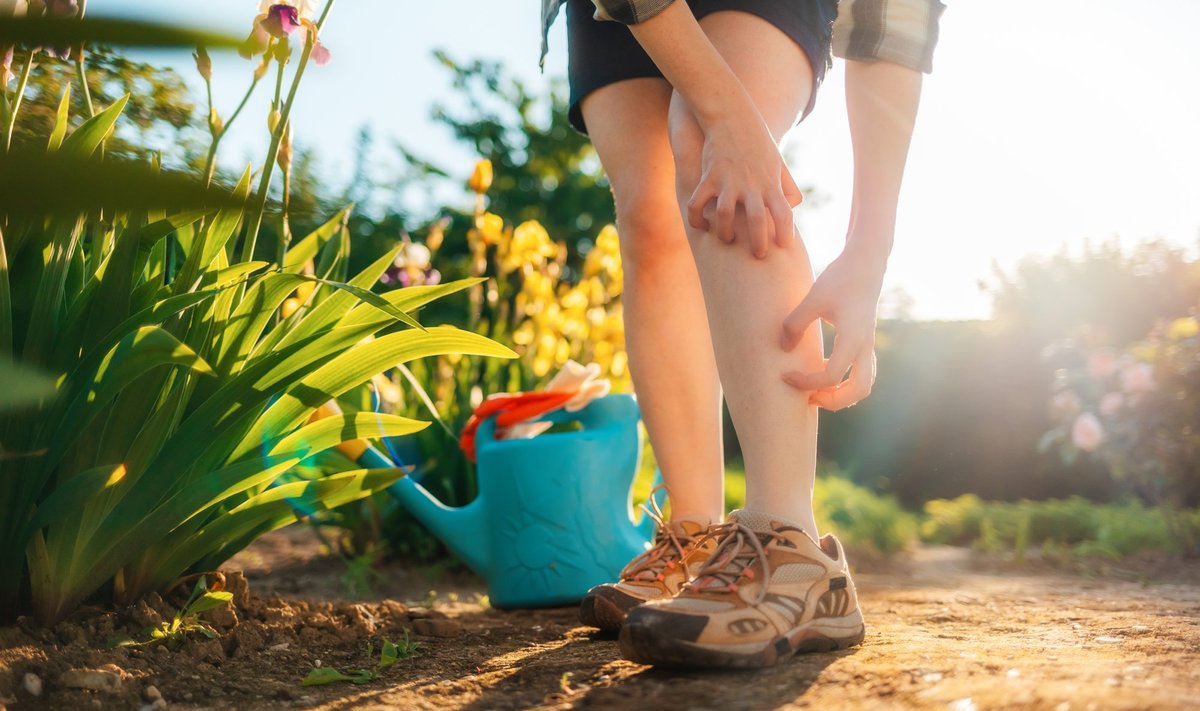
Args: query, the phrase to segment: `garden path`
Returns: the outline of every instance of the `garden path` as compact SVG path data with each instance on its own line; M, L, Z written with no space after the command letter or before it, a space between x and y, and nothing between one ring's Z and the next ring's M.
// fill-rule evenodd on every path
M866 643L851 651L798 657L772 669L749 672L665 672L619 660L617 644L578 625L574 609L500 611L481 604L482 584L472 576L387 564L372 595L348 596L343 564L324 554L309 531L297 528L268 535L230 562L246 572L253 597L241 592L239 612L214 618L221 640L190 639L173 652L165 647L105 650L103 641L115 633L137 634L139 613L86 610L50 631L26 623L0 628L0 709L143 708L159 694L172 709L376 709L490 711L494 709L662 709L727 711L812 708L829 709L1155 709L1200 708L1200 562L1144 561L1077 574L1036 562L1010 563L954 548L921 548L903 559L858 561L856 579L869 627ZM316 664L346 669L368 665L366 642L402 638L402 628L413 628L420 652L393 665L372 683L301 687L298 681ZM117 690L95 692L66 688L65 673L77 668L105 669L122 680ZM44 687L36 698L22 685L27 674L36 674Z

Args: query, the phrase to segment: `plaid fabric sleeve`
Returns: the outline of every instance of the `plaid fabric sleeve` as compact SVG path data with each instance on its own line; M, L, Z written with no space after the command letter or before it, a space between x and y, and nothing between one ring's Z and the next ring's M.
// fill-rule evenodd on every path
M932 59L938 38L940 17L946 6L940 0L840 0L838 16L833 28L832 50L835 56L846 59L870 61L888 61L926 73L932 72Z
M595 20L612 20L625 24L636 24L649 19L660 13L676 0L591 0L596 7Z

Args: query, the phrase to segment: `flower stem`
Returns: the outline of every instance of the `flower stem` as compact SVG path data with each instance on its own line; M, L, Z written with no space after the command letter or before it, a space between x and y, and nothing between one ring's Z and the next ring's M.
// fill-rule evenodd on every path
M281 111L279 123L273 132L257 194L256 194L247 223L249 227L242 251L242 261L251 261L261 228L273 172L284 131L290 119L290 115L300 83L315 45L315 37L310 37L305 42L301 57L286 100ZM336 0L328 0L317 25L318 34L323 26Z
M232 125L240 115L258 86L260 80L256 74L253 80L234 112L224 124L220 132L214 135L210 147L206 164L206 184L210 185L215 175L218 147ZM211 116L212 103L211 96L211 84L209 90L210 99L209 103Z
M27 61L21 73L17 89L11 104L11 112L6 130L5 149L7 151L11 149L12 138L15 130L15 125L34 63L35 52L31 51Z

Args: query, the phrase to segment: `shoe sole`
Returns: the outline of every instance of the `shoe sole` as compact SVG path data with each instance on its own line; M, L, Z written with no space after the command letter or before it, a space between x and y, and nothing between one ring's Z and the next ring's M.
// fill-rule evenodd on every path
M592 594L587 594L580 603L579 618L582 624L598 628L604 632L615 634L621 630L628 613L606 598Z
M766 643L759 649L748 652L734 652L722 650L719 645L706 646L675 639L655 632L650 627L631 621L622 626L619 638L620 649L625 658L638 663L669 667L712 668L760 668L771 667L797 654L835 651L859 645L865 637L865 625L860 611L856 610L845 617L815 619Z

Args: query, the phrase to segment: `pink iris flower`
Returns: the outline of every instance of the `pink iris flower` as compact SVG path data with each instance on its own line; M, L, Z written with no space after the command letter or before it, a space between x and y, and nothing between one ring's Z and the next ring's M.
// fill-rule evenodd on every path
M300 0L296 2L261 3L260 14L256 17L251 33L238 52L246 58L264 54L269 48L273 39L284 40L297 30L309 32L313 44L311 56L314 62L321 67L327 64L332 60L332 53L321 43L317 33L317 26L312 20L311 0Z

